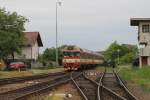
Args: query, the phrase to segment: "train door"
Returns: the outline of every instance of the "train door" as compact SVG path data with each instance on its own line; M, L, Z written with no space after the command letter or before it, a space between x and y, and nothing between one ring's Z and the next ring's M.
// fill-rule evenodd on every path
M140 57L143 59L141 59L142 61L142 65L148 65L148 58L149 57L145 56Z

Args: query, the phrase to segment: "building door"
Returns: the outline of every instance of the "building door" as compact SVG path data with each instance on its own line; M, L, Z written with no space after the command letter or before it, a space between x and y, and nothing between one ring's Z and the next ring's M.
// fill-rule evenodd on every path
M142 65L148 65L148 57L146 56L142 56Z

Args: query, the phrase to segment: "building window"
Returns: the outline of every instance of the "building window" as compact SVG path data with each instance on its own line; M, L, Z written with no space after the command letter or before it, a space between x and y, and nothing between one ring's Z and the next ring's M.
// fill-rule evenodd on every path
M145 33L150 32L150 28L148 23L147 25L142 25L142 32Z

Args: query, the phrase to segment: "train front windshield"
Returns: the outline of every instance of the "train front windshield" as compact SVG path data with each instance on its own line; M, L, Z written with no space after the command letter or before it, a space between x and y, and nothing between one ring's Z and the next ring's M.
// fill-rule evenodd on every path
M65 52L63 53L65 57L79 57L80 55L80 53L78 52Z

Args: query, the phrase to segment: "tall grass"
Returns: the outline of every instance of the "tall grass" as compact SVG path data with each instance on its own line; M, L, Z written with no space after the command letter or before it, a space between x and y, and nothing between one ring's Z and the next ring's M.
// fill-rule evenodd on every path
M120 72L119 73L123 79L130 81L131 81L138 84L146 91L150 92L150 67L148 66L146 66L140 69L138 68L132 68L134 67L130 68L126 67L127 68L121 68Z

